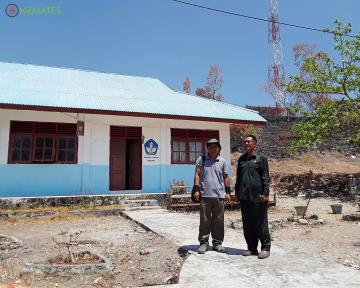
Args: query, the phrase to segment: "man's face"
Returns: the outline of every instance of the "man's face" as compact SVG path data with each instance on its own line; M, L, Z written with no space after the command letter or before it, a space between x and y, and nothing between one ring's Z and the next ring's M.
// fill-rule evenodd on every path
M244 141L244 145L247 152L253 152L256 146L256 141L251 137L246 137Z
M208 145L207 149L209 154L211 155L209 156L214 156L214 157L218 155L219 155L220 151L220 149L218 145L214 143L215 144L212 144Z

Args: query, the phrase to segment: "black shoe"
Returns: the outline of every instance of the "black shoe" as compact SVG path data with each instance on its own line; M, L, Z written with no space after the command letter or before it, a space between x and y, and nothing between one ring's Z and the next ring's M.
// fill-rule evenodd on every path
M258 252L257 251L253 251L247 250L243 252L242 255L243 256L257 256L258 254Z
M218 252L221 253L225 253L226 251L224 247L223 248L222 244L213 244L213 250Z
M199 254L205 254L205 253L208 249L209 246L208 243L204 243L202 244L201 244L197 252Z
M261 259L265 259L269 257L270 255L270 251L263 250L259 253L258 258Z

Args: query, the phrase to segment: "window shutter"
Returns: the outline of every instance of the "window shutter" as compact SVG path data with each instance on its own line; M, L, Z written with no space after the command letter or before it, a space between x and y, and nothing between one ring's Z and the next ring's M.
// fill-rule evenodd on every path
M110 129L110 137L122 138L127 139L141 139L142 135L142 128L140 127L134 127L116 126L111 126Z
M66 135L76 135L77 133L77 124L67 123L61 123L57 124L57 134Z
M127 138L138 139L140 139L142 135L142 128L140 127L127 127Z
M191 129L186 132L188 132L188 136L189 138L193 138L202 139L203 137L203 132L204 131L200 130Z
M47 123L35 122L34 125L34 133L41 134L56 134L56 123Z
M111 126L110 131L110 136L113 137L118 137L125 138L126 136L126 128L121 126Z
M21 121L11 121L10 124L10 133L33 133L33 122Z
M186 138L187 136L187 130L185 129L171 129L171 137L175 137Z

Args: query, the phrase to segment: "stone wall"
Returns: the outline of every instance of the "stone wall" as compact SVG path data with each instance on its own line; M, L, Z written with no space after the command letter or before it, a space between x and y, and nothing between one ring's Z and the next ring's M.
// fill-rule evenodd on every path
M280 117L275 119L267 119L268 121L267 125L265 126L250 128L245 128L240 130L232 128L231 131L231 146L232 152L236 151L243 150L243 137L250 132L250 134L254 133L258 138L258 151L269 157L278 159L292 157L292 156L287 150L290 146L292 140L294 136L291 130L292 125L301 121L303 119L295 118ZM344 133L333 134L328 144L320 147L317 147L316 150L325 151L337 151L347 155L354 155L359 152L359 146L349 143L349 136Z
M116 205L121 204L121 201L126 200L140 200L153 199L158 200L161 206L166 206L167 193L151 193L147 194L118 195L80 196L56 197L47 197L15 198L0 198L0 209L15 209L26 208L51 207L62 207L85 206L89 206L94 207L99 206Z
M274 173L272 175L272 186L274 190L280 193L292 196L296 196L305 190L310 189L324 192L327 196L354 199L358 196L360 196L360 173L354 174L339 173L323 174L315 174L310 172L305 174L295 174L281 175Z

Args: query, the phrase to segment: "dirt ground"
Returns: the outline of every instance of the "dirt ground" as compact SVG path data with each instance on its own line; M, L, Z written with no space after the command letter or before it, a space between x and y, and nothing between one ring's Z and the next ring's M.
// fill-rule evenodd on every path
M0 253L9 252L14 252L16 256L0 261L0 283L20 283L28 287L44 288L57 287L77 288L82 287L136 287L169 283L176 278L184 260L177 252L178 247L165 239L151 232L146 231L135 223L120 216L97 217L88 215L76 216L67 214L65 210L59 210L57 215L35 218L22 217L19 215L8 220L0 220L0 233L18 238L24 242L24 247L11 251L0 251ZM109 273L94 275L61 277L63 276L25 276L21 277L20 272L21 268L24 263L44 262L48 259L60 254L66 254L66 248L60 243L69 241L69 235L82 230L78 240L90 240L91 242L77 249L90 249L108 257L114 266L114 270Z
M271 235L273 243L281 247L294 248L311 254L318 255L326 261L331 262L337 262L360 270L360 222L348 222L342 220L342 215L338 214L332 214L330 204L340 203L336 199L324 198L317 198L311 199L306 215L309 216L315 214L320 218L324 220L324 224L312 225L304 225L288 221L288 217L295 213L294 205L305 205L306 201L302 198L298 198L283 196L278 196L277 201L277 205L275 209L269 208L269 222L276 219L283 220L283 226L271 229ZM233 227L232 222L241 219L240 211L225 211L226 227ZM350 203L341 203L343 205L342 214L354 213L358 211L358 208ZM241 229L242 225L241 221L239 225Z
M269 164L270 174L274 173L286 175L289 174L299 174L308 173L310 170L314 173L360 173L360 155L352 155L356 157L345 156L341 153L333 152L319 153L321 152L311 152L292 158L294 159L287 158L282 160L269 158ZM239 151L232 154L231 159L232 164L233 175L236 175L237 161L240 155Z

